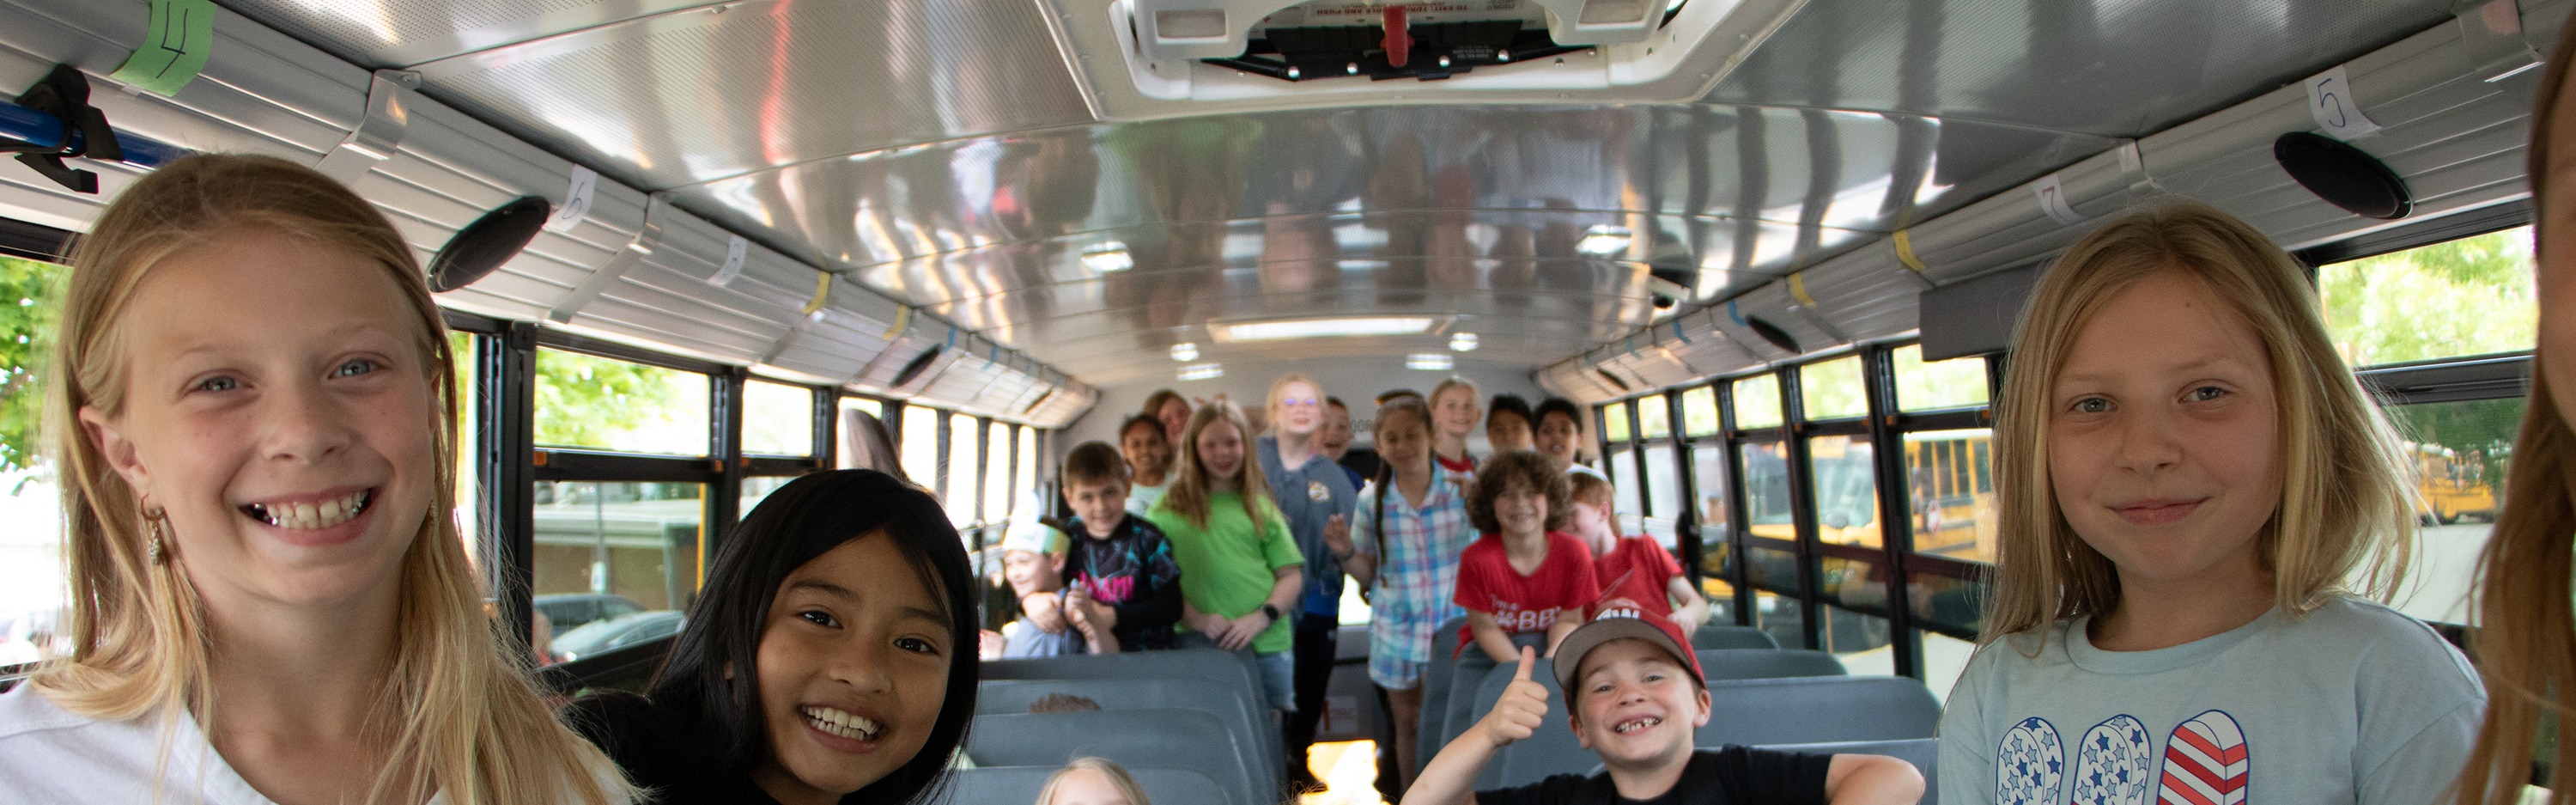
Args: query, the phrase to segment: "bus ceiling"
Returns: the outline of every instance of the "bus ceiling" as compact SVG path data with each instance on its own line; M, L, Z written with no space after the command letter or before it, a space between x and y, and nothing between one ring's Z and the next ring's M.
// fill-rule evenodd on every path
M456 310L1044 425L1077 417L1105 386L1170 385L1205 366L1394 361L1528 372L1554 392L1596 401L1929 329L1923 293L2037 263L2107 215L2174 195L2215 203L2298 249L2519 200L2532 70L2576 0L2099 4L1983 0L1426 0L954 0L926 3L653 0L566 8L532 2L228 0L215 14L201 75L171 93L111 78L155 32L144 3L0 0L0 89L16 93L65 63L87 73L115 130L185 149L258 151L323 163L388 211L427 256L472 221L528 195L548 199L557 219L500 269L441 298ZM2405 220L2364 219L2306 192L2273 159L2273 141L2293 131L2325 134L2384 164L2411 197ZM7 166L0 217L77 231L101 204ZM86 163L110 196L142 168ZM1264 323L1304 337L1236 340L1229 328ZM1542 43L1546 57L1503 59L1497 42ZM1958 343L1994 343L1987 324Z

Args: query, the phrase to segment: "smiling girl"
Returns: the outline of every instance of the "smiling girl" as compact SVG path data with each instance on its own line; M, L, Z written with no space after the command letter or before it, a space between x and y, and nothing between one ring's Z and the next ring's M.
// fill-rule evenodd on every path
M2205 206L2185 204L2134 216L2094 232L2069 249L2030 298L1998 408L1996 473L2003 535L1982 646L1952 691L1940 730L1942 803L2201 802L2432 803L2445 793L2467 753L2485 700L2467 661L2424 624L2339 589L2358 569L2401 570L2413 515L2390 429L2334 353L2306 279L2288 256L2245 224Z
M1180 573L1184 604L1185 647L1209 647L1249 653L1260 675L1271 708L1294 712L1291 614L1296 613L1303 587L1303 557L1278 506L1274 504L1258 462L1247 453L1249 427L1239 406L1221 399L1199 408L1190 418L1181 443L1175 480L1146 518L1167 536Z
M1441 483L1431 457L1430 412L1419 398L1401 397L1382 405L1374 418L1374 444L1383 462L1377 478L1359 494L1354 543L1374 569L1368 674L1387 693L1400 773L1409 776L1417 768L1418 732L1424 696L1420 682L1431 657L1432 638L1439 625L1465 613L1451 598L1458 574L1458 556L1476 536L1468 521L1463 493L1453 484Z
M573 705L568 716L637 779L670 803L902 803L932 800L971 717L976 683L974 597L977 587L960 539L934 499L888 475L870 470L840 470L803 475L766 497L722 546L683 630L645 698L617 692L586 697Z
M167 165L127 189L78 243L48 385L48 437L63 478L70 533L75 649L0 702L0 802L442 803L624 802L625 788L600 754L552 720L520 668L499 653L453 520L453 365L439 315L409 245L373 207L318 172L267 156L196 156Z

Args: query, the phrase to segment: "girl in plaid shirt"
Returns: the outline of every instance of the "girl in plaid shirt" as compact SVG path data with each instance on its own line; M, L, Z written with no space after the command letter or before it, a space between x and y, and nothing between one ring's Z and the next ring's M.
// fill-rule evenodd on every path
M1356 576L1363 565L1375 568L1375 579L1360 578L1370 590L1373 613L1369 667L1370 677L1387 692L1391 707L1399 768L1409 784L1418 750L1416 739L1423 698L1419 683L1431 652L1432 635L1439 625L1465 612L1452 601L1461 551L1477 536L1468 521L1463 496L1456 484L1444 482L1431 457L1432 424L1430 411L1418 397L1400 397L1379 408L1374 426L1375 448L1384 461L1375 480L1357 496L1359 516L1352 533L1356 550L1376 561L1346 564Z

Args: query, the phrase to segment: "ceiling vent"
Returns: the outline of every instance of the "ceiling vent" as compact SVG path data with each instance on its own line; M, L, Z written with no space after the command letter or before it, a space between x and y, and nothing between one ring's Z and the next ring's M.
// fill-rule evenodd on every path
M1232 112L1411 103L1561 103L1578 96L1585 103L1672 103L1699 100L1802 5L1803 0L1123 0L1039 0L1095 116L1114 121Z

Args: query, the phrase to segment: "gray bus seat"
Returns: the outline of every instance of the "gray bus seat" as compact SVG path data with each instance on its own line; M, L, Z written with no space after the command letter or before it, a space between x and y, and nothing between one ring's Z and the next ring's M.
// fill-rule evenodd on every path
M1473 645L1467 645L1454 664L1447 700L1443 705L1442 729L1434 746L1444 746L1473 725L1477 717L1477 696L1483 685L1498 666L1485 652ZM1515 646L1528 646L1544 651L1547 637L1546 633L1527 633L1514 636L1512 640ZM1425 753L1417 756L1426 759L1431 754ZM1434 705L1425 701L1426 710ZM1508 679L1508 668L1503 678Z
M1938 788L1935 776L1938 763L1938 741L1932 737L1900 740L1866 741L1763 745L1763 749L1819 754L1859 754L1892 756L1905 761L1915 766L1925 779L1925 791L1917 805L1935 805Z
M1809 650L1740 648L1701 650L1696 652L1706 680L1725 680L1829 676L1842 676L1847 674L1845 667L1829 652Z
M1172 678L1212 680L1237 689L1258 692L1264 690L1250 660L1242 654L1211 649L1178 649L1110 654L980 661L979 678L985 680L1066 679L1117 679Z
M1197 769L1207 774L1237 802L1266 803L1275 799L1281 763L1278 757L1237 741L1222 718L1208 712L1176 709L1139 709L1089 712L977 715L966 746L967 756L979 766L1059 766L1077 756L1099 756L1129 767L1153 766Z
M1105 710L1172 709L1200 710L1222 716L1245 745L1261 747L1259 751L1276 755L1283 751L1277 722L1270 717L1263 693L1256 689L1232 688L1211 679L1150 677L1123 679L984 680L978 684L977 715L1028 713L1031 704L1050 693L1062 693L1087 698Z
M1416 736L1426 751L1417 753L1416 773L1431 757L1434 742L1443 734L1448 699L1455 673L1455 663L1451 660L1459 645L1458 633L1465 625L1464 617L1450 618L1433 632L1430 653L1419 688L1423 696Z
M1757 627L1709 624L1698 627L1691 636L1693 651L1742 648L1747 649L1777 649L1782 647L1773 636Z
M1709 724L1697 730L1695 744L1700 746L1903 740L1934 737L1941 706L1920 680L1876 675L1711 681L1712 715Z
M955 775L947 801L964 805L983 805L987 803L1006 803L1013 805L1035 802L1048 780L1061 766L1002 766L959 770ZM1121 764L1153 802L1208 803L1212 805L1268 805L1241 802L1207 775L1196 770L1166 767L1140 767Z

